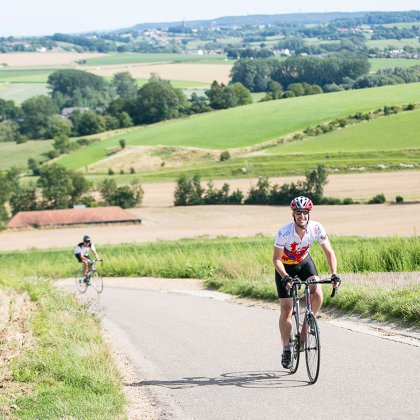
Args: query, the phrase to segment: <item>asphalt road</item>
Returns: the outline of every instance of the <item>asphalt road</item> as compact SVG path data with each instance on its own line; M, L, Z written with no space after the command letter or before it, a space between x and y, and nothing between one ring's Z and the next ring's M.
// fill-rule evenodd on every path
M305 362L301 360L298 372L292 375L282 369L280 361L281 350L277 327L278 317L277 310L224 300L224 295L206 291L149 290L130 286L120 287L105 282L105 289L99 300L104 312L104 324L117 348L126 355L138 374L127 386L138 387L148 392L160 411L159 418L193 419L284 419L288 418L311 419L418 419L420 411L420 347L401 343L338 327L320 318L321 342L322 348L320 377L315 385L308 385Z

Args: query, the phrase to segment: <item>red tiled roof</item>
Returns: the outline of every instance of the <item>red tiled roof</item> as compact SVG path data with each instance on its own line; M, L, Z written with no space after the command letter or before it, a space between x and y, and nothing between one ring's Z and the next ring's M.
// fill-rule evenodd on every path
M11 228L17 228L35 226L70 225L75 224L104 223L139 222L142 221L116 205L112 207L82 208L51 210L29 211L18 212L6 225Z

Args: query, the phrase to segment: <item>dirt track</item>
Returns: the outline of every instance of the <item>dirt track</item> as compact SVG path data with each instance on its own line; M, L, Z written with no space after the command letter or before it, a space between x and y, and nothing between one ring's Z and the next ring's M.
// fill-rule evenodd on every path
M259 234L273 236L279 227L290 220L290 210L285 206L219 206L173 207L173 184L144 184L145 192L144 207L129 210L143 220L142 225L102 225L47 229L33 229L22 231L0 231L0 251L36 248L73 247L85 233L89 233L98 245L137 242L149 242L159 240L175 240L183 238L205 236L214 237L219 235L244 237ZM317 206L312 217L324 224L329 234L385 237L390 236L412 236L420 233L420 203L398 205L392 204L376 205L332 206ZM420 178L416 172L391 173L359 175L341 175L331 176L325 194L340 197L366 198L383 192L392 201L398 193L406 199L420 199ZM232 188L244 187L246 191L255 180L237 180L231 183ZM271 182L288 182L296 180L283 178ZM220 180L217 185L222 185Z

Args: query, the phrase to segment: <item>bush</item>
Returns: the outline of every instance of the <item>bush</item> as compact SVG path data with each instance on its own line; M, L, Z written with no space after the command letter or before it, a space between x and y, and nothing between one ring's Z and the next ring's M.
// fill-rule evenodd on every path
M404 200L403 197L398 195L397 197L396 195L395 202L398 203L403 203Z
M368 201L368 204L381 204L385 202L386 200L384 194L378 194Z
M109 168L108 171L108 175L114 175L114 172L112 168Z
M223 162L224 161L229 160L231 156L229 152L230 151L224 151L222 152L221 152L219 160Z
M356 204L352 198L346 197L348 198L344 198L342 202L343 205L347 205Z

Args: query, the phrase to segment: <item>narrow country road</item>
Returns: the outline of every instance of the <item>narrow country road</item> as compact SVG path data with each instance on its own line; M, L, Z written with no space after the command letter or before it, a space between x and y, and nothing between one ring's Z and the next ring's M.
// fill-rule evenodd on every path
M322 355L320 376L316 385L308 385L304 357L295 376L288 374L280 365L280 347L277 327L278 311L267 306L237 301L219 293L197 288L179 288L175 281L172 287L156 289L137 284L133 278L126 282L105 279L105 288L97 303L102 307L104 325L114 344L129 360L137 374L126 386L146 390L159 411L158 418L193 419L284 419L288 418L311 419L402 419L417 418L420 411L420 347L388 340L334 326L322 316L320 320ZM98 299L89 288L90 299Z

